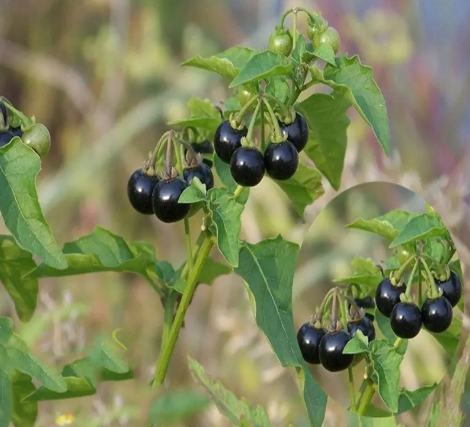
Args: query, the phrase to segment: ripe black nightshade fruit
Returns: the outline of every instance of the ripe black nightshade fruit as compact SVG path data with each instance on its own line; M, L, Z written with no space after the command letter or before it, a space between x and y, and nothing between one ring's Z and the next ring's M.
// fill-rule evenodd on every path
M424 326L428 331L438 333L443 332L448 329L448 328L452 322L453 314L451 303L443 296L433 299L426 299L423 304L421 310L421 317Z
M196 153L206 154L210 154L214 153L214 148L211 142L207 140L203 140L205 141L199 143L195 142L193 142L190 144L193 149ZM214 165L213 164L212 160L207 159L203 157L203 163L207 164L210 168ZM185 147L185 156L187 151Z
M248 129L245 126L242 130L233 129L229 121L223 121L218 127L215 133L214 140L214 148L216 153L223 162L229 164L233 154L237 149L241 147L241 138L247 136Z
M295 173L297 169L299 160L297 150L291 142L287 140L287 141L280 143L272 143L267 146L264 155L264 163L266 168L266 172L273 178L279 180L286 180L292 177Z
M153 214L152 201L152 194L155 187L160 180L159 176L149 176L142 169L138 169L133 173L129 179L127 189L127 194L130 202L134 209L140 213L148 215Z
M188 168L183 171L183 176L189 187L194 177L197 177L202 183L206 185L206 191L210 190L214 185L214 179L213 174L209 166L204 163L202 163L196 167Z
M356 322L348 322L348 330L352 337L354 336L357 330L361 330L364 335L368 337L369 343L375 339L375 328L370 318L365 315L360 321Z
M309 135L309 130L308 125L304 117L300 113L296 113L295 121L289 124L280 123L281 130L287 134L287 139L294 145L298 152L301 152L305 147L308 141Z
M378 310L385 316L390 317L392 310L396 304L400 303L400 294L406 292L406 287L404 284L401 286L393 286L389 278L384 278L379 284L376 290L376 294L375 299Z
M297 340L303 357L305 361L311 364L320 364L319 351L319 345L321 340L326 333L326 329L317 329L312 326L310 322L305 322L299 329L297 335Z
M422 325L421 313L419 308L416 304L408 302L399 302L394 307L390 316L390 322L393 331L397 337L408 339L413 338L418 335Z
M319 353L321 365L330 372L337 372L346 369L352 364L354 357L352 354L344 354L342 353L346 345L351 338L350 334L343 330L335 332L327 332L320 341Z
M438 288L443 291L443 295L450 303L452 307L455 307L459 301L462 295L462 289L461 282L457 274L453 271L451 271L449 279L443 282L436 280L436 284Z
M153 210L158 219L159 219L163 222L168 223L176 222L182 220L189 212L191 204L186 204L178 203L179 198L184 190L187 188L187 183L178 177L170 180L162 180L156 185L152 195L152 202Z
M363 298L356 297L358 298L354 298L354 301L359 308L369 309L373 309L376 307L375 302L373 298L369 296L367 296ZM372 321L374 321L375 317L373 314L366 312L365 315L367 317ZM350 309L351 304L347 305Z
M234 153L230 162L230 168L232 176L236 183L245 187L253 187L260 183L264 175L265 169L263 160L263 156L257 148L253 147L239 147Z

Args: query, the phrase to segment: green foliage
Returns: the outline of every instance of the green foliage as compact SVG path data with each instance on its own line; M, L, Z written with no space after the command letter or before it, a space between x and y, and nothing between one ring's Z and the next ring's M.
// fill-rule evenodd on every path
M422 214L411 218L390 245L391 249L397 246L422 240L427 238L447 235L448 232L445 226L439 218L428 214Z
M334 283L353 283L357 284L361 286L367 290L374 290L383 278L381 270L377 266L370 258L366 259L364 258L356 257L350 262L353 268L354 274L349 276L341 277L333 280Z

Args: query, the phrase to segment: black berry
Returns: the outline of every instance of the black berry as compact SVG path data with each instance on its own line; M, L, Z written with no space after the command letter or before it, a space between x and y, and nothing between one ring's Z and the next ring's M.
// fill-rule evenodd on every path
M369 296L367 296L363 298L355 298L354 301L357 305L358 307L366 309L366 308L373 309L377 306L376 305L375 302L373 298Z
M160 179L158 176L148 176L142 169L138 169L130 176L127 187L127 194L130 202L134 209L140 213L149 215L154 213L152 206L152 194L155 187Z
M162 180L156 185L152 195L152 204L154 213L162 222L169 223L180 221L189 213L190 208L190 204L186 204L178 203L179 198L183 192L187 187L187 183L178 177L170 180Z
M309 135L309 130L308 125L304 117L300 114L296 112L295 121L289 124L280 123L281 127L281 131L285 132L287 135L287 139L294 145L298 152L301 152L305 147L308 141Z
M231 125L229 121L223 121L218 127L215 133L214 140L214 148L216 153L223 162L229 164L233 154L237 149L241 147L241 141L242 137L246 137L248 131L246 127L240 130L234 129Z
M361 330L364 335L368 337L369 343L375 339L375 328L371 319L366 316L364 316L360 321L356 322L352 322L348 323L348 330L352 337L354 336L357 330Z
M206 185L206 190L210 190L214 185L214 179L213 174L210 168L207 164L203 163L196 167L185 169L183 173L184 178L189 187L194 177L197 177L202 183Z
M273 178L279 180L286 180L292 177L295 173L297 169L299 160L297 150L291 142L287 140L287 141L280 143L272 143L267 146L264 156L264 161L267 173Z
M231 159L230 164L230 168L232 176L236 183L245 187L253 187L260 183L264 175L265 169L263 160L263 156L257 148L253 147L241 147L236 150Z
M352 364L354 357L352 354L343 354L344 348L351 338L350 334L343 330L335 332L327 332L320 341L319 355L322 366L329 371L336 372L346 369Z
M206 154L210 154L214 153L214 148L211 142L207 140L203 140L205 141L199 143L195 142L191 142L191 146L196 153ZM213 166L213 161L205 158L204 157L203 162L203 163L207 164L210 168ZM185 149L185 155L187 150L188 149Z
M453 316L453 312L451 304L445 296L441 296L434 299L426 299L423 304L421 310L421 316L424 327L431 332L439 333L447 330L451 323Z
M459 301L462 295L462 289L461 282L458 276L455 272L451 271L449 279L443 282L436 280L436 284L438 288L443 291L443 295L450 303L452 307L455 307Z
M392 310L396 304L400 303L400 294L405 292L406 288L404 284L400 286L393 286L389 278L384 278L379 284L376 290L376 294L375 299L378 310L385 316L390 317Z
M421 313L419 308L416 304L408 302L399 302L394 306L390 316L390 321L392 329L397 337L408 339L413 338L418 335L422 325Z
M311 364L320 364L319 352L319 348L320 342L326 332L325 329L318 329L313 327L310 322L307 322L302 325L298 331L297 336L297 340L303 357L305 361Z
M9 132L11 132L13 136L17 136L22 137L23 133L21 127L14 128L10 127Z

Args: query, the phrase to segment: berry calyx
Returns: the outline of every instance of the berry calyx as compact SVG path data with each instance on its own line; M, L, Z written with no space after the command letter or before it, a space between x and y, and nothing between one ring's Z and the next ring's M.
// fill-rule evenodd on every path
M213 154L214 152L214 148L211 142L207 140L205 140L201 142L193 142L190 144L193 149L195 153L206 154ZM205 158L202 159L203 163L207 164L210 168L213 166L213 161ZM185 150L185 154L186 156L187 151L186 147Z
M428 331L438 333L443 332L448 329L448 328L452 322L453 314L451 303L443 296L433 299L428 298L424 302L421 309L422 322L424 326Z
M437 279L435 281L437 288L442 291L442 295L448 300L452 307L455 307L458 303L462 295L462 287L460 279L454 271L450 271L450 275L448 279L444 281L441 281Z
M214 148L216 153L223 162L229 164L233 154L237 149L241 147L241 139L247 136L248 130L245 126L240 130L233 128L228 120L224 120L218 127L215 133L214 140Z
M305 322L299 329L297 335L297 340L303 357L306 362L312 364L320 364L319 352L319 348L320 342L323 337L326 333L326 330L322 328L320 329L315 328L310 322Z
M422 325L421 313L419 307L415 304L411 302L399 302L394 306L390 316L390 321L392 329L396 336L401 338L408 339L413 338L418 335Z
M376 306L373 298L369 296L367 296L363 298L354 298L354 301L359 308L367 309L367 308L371 309L375 309ZM375 317L373 314L366 312L365 315L368 318L372 321L374 321Z
M370 318L365 315L361 320L353 322L348 322L348 330L352 337L354 336L358 329L363 333L367 338L368 336L369 343L374 340L376 335L375 332L375 328Z
M285 56L289 56L292 50L293 46L293 39L288 30L283 28L277 30L271 34L269 41L269 48L272 52L279 53Z
M147 175L143 169L138 169L130 176L127 187L127 192L128 198L131 204L136 211L142 214L148 215L153 214L152 201L152 194L155 187L160 180L160 179L157 175L151 176Z
M319 352L320 362L324 368L331 372L337 372L348 368L353 363L354 355L350 354L343 354L344 348L351 338L351 335L347 332L343 330L332 332L327 332L320 341Z
M279 180L286 180L292 177L296 172L299 162L297 149L295 147L289 140L279 143L270 143L266 148L264 155L264 162L266 169L266 171L271 178Z
M22 136L22 140L24 144L32 148L41 158L47 155L50 149L51 145L51 137L47 127L40 123L35 123L32 127L24 132Z
M158 219L166 223L172 223L184 219L189 212L191 204L178 203L180 196L187 187L187 183L179 178L172 178L159 181L152 194L152 202L153 210Z
M264 175L265 167L262 154L256 147L239 147L234 153L230 162L230 168L232 176L236 183L245 187L253 187L260 183Z
M304 116L296 112L295 119L292 123L288 124L280 123L281 131L287 135L287 140L291 142L294 145L298 152L301 152L305 147L308 141L309 135L309 128Z
M394 286L391 282L389 278L384 278L379 284L376 290L375 300L376 302L377 308L381 313L387 317L390 317L392 311L395 305L400 302L400 295L406 291L406 286L403 284L399 286Z
M332 27L328 27L325 31L315 34L312 41L314 49L315 49L322 44L326 44L330 46L333 50L335 54L338 52L340 45L340 38L339 34L336 29Z
M201 163L201 164L195 167L184 169L183 174L184 179L189 186L192 182L196 176L202 183L206 185L206 191L210 190L214 185L214 179L213 174L209 166L205 163Z

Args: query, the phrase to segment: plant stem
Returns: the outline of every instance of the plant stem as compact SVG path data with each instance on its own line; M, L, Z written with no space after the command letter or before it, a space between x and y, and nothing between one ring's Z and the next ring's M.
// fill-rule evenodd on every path
M345 298L343 302L341 299L342 295L338 292L337 296L340 309L341 321L344 330L345 329L347 332L347 311L345 307L345 304L347 307L347 301Z
M190 274L192 270L193 266L193 260L192 251L191 240L190 229L189 220L186 216L184 219L185 232L186 248L187 256L188 274Z
M283 136L277 119L272 108L267 99L263 97L263 101L268 111L269 115L271 119L272 125L274 128L274 138L273 142L280 142L283 140Z
M308 82L309 83L304 84L301 90L302 91L304 91L317 84L318 82L316 80L312 80Z
M260 122L261 140L261 147L264 152L265 144L265 127L264 108L264 103L261 102L260 105L260 116L261 124Z
M284 27L284 23L286 18L289 14L293 13L293 9L290 9L286 11L281 17L278 25L278 29L282 29Z
M233 194L233 196L234 200L238 200L238 199L244 191L245 187L238 185Z
M259 113L261 104L261 100L259 98L255 110L251 119L246 138L249 143L251 144L252 142L254 129L257 117Z
M323 317L323 313L325 308L330 301L334 294L334 288L328 291L323 300L317 312L315 317L315 321L319 321L321 322Z
M419 264L419 262L416 262L411 272L410 276L406 285L406 289L405 296L409 299L411 294L412 286L414 277Z
M418 303L421 308L422 302L422 278L421 267L421 263L418 263Z
M293 37L293 50L297 49L296 48L297 40L297 18L298 8L295 8L292 10L293 14L293 31L292 29Z
M161 136L154 149L150 158L149 163L156 171L157 167L157 161L158 155L161 150L161 149L165 144L167 140L169 134L169 130Z
M373 397L375 393L375 389L374 384L371 380L368 380L367 386L363 394L357 410L357 414L359 415L363 415L368 406L372 400Z
M405 270L412 261L412 260L417 258L416 257L415 255L411 255L400 268L394 276L396 279L397 277L399 281Z
M240 123L242 120L244 116L253 103L257 100L255 99L259 99L259 95L257 94L258 95L254 95L241 109L236 115L235 117L236 121Z
M439 294L439 292L437 286L436 286L434 278L426 262L423 257L422 259L420 256L420 261L421 261L424 267L426 272L426 276L428 277L428 284L431 291L432 292L428 292L428 296L431 298L436 298Z
M163 351L167 341L173 318L173 310L175 303L176 299L176 295L177 295L175 291L171 291L168 296L165 302L164 318L164 322L162 334L161 351Z
M192 249L193 259L192 258L194 264L194 260L198 253L200 249L205 236L205 232L201 232L198 237L196 243ZM188 274L189 264L188 266L188 261L186 261L183 266L181 273L181 278L186 279Z
M199 253L193 268L188 276L182 298L169 333L165 347L158 358L153 386L161 385L165 379L170 359L175 347L183 321L196 287L198 278L205 262L208 257L213 246L213 242L210 234L206 233Z
M394 343L393 348L394 350L398 349L398 347L402 344L403 340L402 338L397 337L397 338Z
M353 375L352 368L350 365L348 368L349 386L349 388L351 404L352 411L355 412L357 411L356 400L355 395L354 380Z
M0 96L0 101L3 101L3 105L9 110L13 113L20 118L24 125L25 131L35 123L35 120L33 116L33 119L32 119L26 116L20 111L15 108L10 102L8 99L2 96L1 98Z

